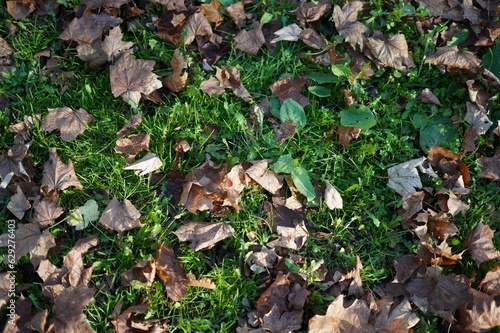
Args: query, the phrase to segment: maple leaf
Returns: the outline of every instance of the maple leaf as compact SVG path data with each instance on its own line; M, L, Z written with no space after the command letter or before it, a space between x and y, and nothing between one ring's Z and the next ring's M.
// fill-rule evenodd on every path
M376 61L377 64L386 67L392 67L404 73L408 72L408 68L415 67L412 56L408 52L408 46L404 34L396 34L385 40L383 36L378 37L369 37L366 43L366 46L370 53Z
M183 225L173 233L178 237L180 241L191 241L190 248L194 251L212 248L217 243L227 238L231 237L234 233L234 229L226 223L222 222L215 223L199 222L190 222Z
M51 147L49 150L49 160L45 162L43 171L42 186L46 186L50 190L54 190L61 191L69 187L74 187L78 189L83 189L83 187L79 181L74 171L72 162L68 158L68 163L66 164L63 163L57 154L56 148Z
M117 138L123 138L133 129L134 129L142 123L142 113L137 113L139 114L132 115L129 119L126 125L123 126L116 134Z
M135 134L131 135L127 138L119 138L116 143L114 150L117 153L121 153L126 154L126 161L131 164L133 160L140 150L147 150L149 147L150 138L150 134L139 133L141 134Z
M297 41L299 40L299 36L302 32L303 30L297 24L293 23L278 30L274 32L275 38L271 40L271 43L274 44L280 41Z
M500 258L500 251L496 251L493 241L493 232L488 225L486 225L481 222L479 222L474 228L464 242L464 247L468 248L474 261L475 261L478 266L484 262L492 260L496 258Z
M62 207L58 206L56 203L49 199L44 197L43 199L37 202L33 205L34 209L34 215L31 221L38 224L41 230L50 225L51 222L56 219L63 214L64 211Z
M458 1L450 1L448 0L444 1L422 0L417 0L417 2L424 5L429 11L431 16L437 17L441 17L443 19L447 19L457 21L462 21L464 17L463 16L463 11Z
M316 31L310 28L306 29L305 29L300 33L299 38L308 46L318 50L324 50L328 49L328 43L324 37L316 32Z
M133 163L123 168L125 170L136 170L135 174L141 177L149 173L151 173L159 169L162 165L161 161L156 155L152 153L148 153L147 155Z
M125 199L122 204L114 197L106 207L103 212L98 222L99 224L108 229L121 233L135 228L139 228L143 226L139 220L141 216L139 212L129 200Z
M456 254L452 254L452 249L444 239L439 245L427 243L428 242L421 242L417 255L422 260L424 264L439 265L454 265L458 260L462 259L462 253Z
M301 328L301 324L302 320L303 310L289 311L281 312L276 304L275 304L268 313L265 314L263 318L263 322L261 326L266 332L270 332L279 333L284 332L288 333Z
M111 90L114 96L115 97L122 96L123 100L127 102L131 101L138 105L142 94L147 95L162 87L161 81L158 80L158 76L152 72L155 62L152 60L147 60L135 59L127 53L124 53L116 63L110 66L110 74Z
M500 265L495 267L486 273L486 274L477 287L483 290L487 293L493 295L500 295Z
M337 189L330 184L329 180L326 180L325 196L325 202L329 209L333 210L334 209L343 209L343 201L341 196Z
M395 333L397 332L404 333L411 332L412 327L419 323L420 319L413 311L409 301L405 299L395 307L394 302L385 298L376 303L377 309L377 313L375 319L372 324L375 332L391 332Z
M310 22L314 22L317 21L331 8L330 1L326 0L321 0L316 2L301 1L295 13L297 20L304 26Z
M138 281L145 284L149 287L151 286L154 280L156 273L156 261L152 258L138 263L132 268L123 272L121 275L121 279L122 285L127 287L131 285L131 282Z
M174 52L172 60L171 59L172 72L169 76L165 77L162 81L163 85L173 92L177 92L181 91L185 87L188 76L187 68L188 68L187 64L181 54L179 49L176 49Z
M246 17L244 9L244 3L243 1L239 1L230 5L225 8L226 11L232 19L235 24L241 29L241 28L245 27L246 23Z
M235 48L248 53L253 54L257 54L260 48L265 42L265 38L262 32L262 24L259 22L254 22L250 31L242 30L235 36L233 40L235 44Z
M216 28L217 27L222 23L223 19L223 18L219 10L221 5L220 4L217 0L211 0L211 2L209 3L202 3L200 6L200 11L207 19L210 23L214 23Z
M492 181L496 181L500 180L500 151L497 150L494 156L490 157L483 156L475 161L480 165L481 165L482 169L479 175L479 177L488 179Z
M187 45L191 44L194 40L196 36L206 36L214 34L211 27L206 17L201 13L196 13L188 17L186 24L187 34L184 40L184 44Z
M107 56L109 61L113 61L119 58L120 55L125 52L129 52L130 48L135 44L132 42L122 42L123 35L119 26L110 30L108 35L105 37L101 47L103 53Z
M22 191L20 186L18 184L17 187L16 194L13 195L10 200L6 208L20 220L24 217L25 211L32 207Z
M436 65L443 65L450 69L458 68L460 69L471 70L479 67L481 63L479 59L475 55L469 51L460 51L456 45L451 47L437 47L436 52L425 60L425 63L428 63Z
M334 4L333 18L336 28L340 36L344 37L347 42L355 49L357 44L363 50L366 37L370 30L362 23L357 21L358 12L362 10L364 3L360 1L352 1L354 2L346 3L341 9L338 5Z
M297 102L303 107L309 105L309 101L308 98L301 94L300 91L306 82L306 76L299 76L292 80L289 74L281 79L271 84L270 89L273 94L277 96L282 104L286 99L290 98Z
M176 256L173 249L167 246L161 245L158 251L158 255L156 259L157 274L161 281L164 283L167 296L174 301L179 301L182 297L186 295L188 278L181 263Z
M83 286L79 286L75 288L69 288L65 290L54 299L53 315L55 332L77 332L86 333L97 332L92 329L86 321L86 317L83 311L86 306L93 300L94 293L94 289Z
M101 37L103 31L101 26L96 23L96 16L89 11L85 11L80 18L74 18L70 23L66 29L59 35L59 38L68 41L75 41L80 44L84 44L91 45L93 41L94 41Z
M48 109L49 113L42 121L41 130L50 132L56 130L60 130L62 141L73 141L80 134L84 132L87 124L95 119L85 110L81 108L76 111L68 107L62 107L60 108Z
M16 176L24 180L29 181L33 175L30 175L30 169L28 163L24 163L30 144L17 144L9 148L7 152L0 155L0 178L3 180L0 184L0 188L6 188L14 176Z
M399 194L404 197L408 194L415 193L417 188L423 188L417 169L416 168L424 162L425 157L421 158L412 160L399 164L388 169L389 181L388 186L392 188Z
M15 133L21 135L24 140L27 140L29 136L29 132L35 125L37 123L41 120L41 114L36 114L33 116L27 116L29 115L24 116L23 121L12 125L9 125L9 131L13 133Z
M103 42L99 39L93 41L91 45L86 44L82 44L77 46L78 57L82 60L88 63L89 69L97 69L108 63L108 56L103 52L102 48Z
M476 291L477 290L472 290L472 300L467 303L463 303L458 310L458 322L456 323L458 330L466 332L489 332L492 328L500 326L500 304L497 297ZM454 325L450 328L453 329Z

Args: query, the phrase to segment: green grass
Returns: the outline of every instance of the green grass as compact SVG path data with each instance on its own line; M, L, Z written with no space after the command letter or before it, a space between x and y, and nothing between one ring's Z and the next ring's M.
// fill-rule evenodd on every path
M99 237L100 245L85 256L84 263L93 266L92 283L97 289L95 300L85 310L89 323L99 332L112 332L109 317L118 301L123 301L123 309L135 304L139 298L151 305L144 318L165 321L172 332L223 332L235 330L237 318L246 316L246 302L256 302L262 280L245 268L245 257L252 247L265 245L273 236L259 207L270 196L257 186L243 191L240 212L230 211L227 216L217 217L206 213L190 214L160 193L149 177L140 178L122 168L126 165L124 157L113 150L117 132L133 113L143 112L143 122L133 133L151 133L150 149L163 161L162 171L170 170L175 154L173 146L177 139L186 139L193 146L181 162L180 171L185 174L203 163L207 153L215 164L228 163L228 169L239 162L266 158L275 162L281 155L290 154L307 170L311 180L323 184L328 179L339 189L344 199L344 210L330 211L324 203L306 209L309 237L302 250L288 252L302 255L306 264L323 259L328 269L340 267L353 269L358 255L364 267L361 273L364 287L372 289L391 280L394 276L393 259L416 252L416 244L409 232L401 229L398 212L402 199L387 186L387 168L424 154L419 143L419 127L414 118L416 114L426 117L464 115L468 96L462 76L441 75L435 67L423 64L423 56L431 53L428 44L422 44L408 24L397 18L404 2L394 0L395 10L389 13L380 3L372 1L373 18L367 26L389 33L404 32L414 55L417 66L405 76L391 69L380 70L368 81L340 79L338 83L322 84L332 92L329 98L321 98L302 90L311 103L306 107L307 125L281 146L276 142L272 127L264 121L262 132L249 131L247 124L249 104L240 100L228 91L223 96L209 96L198 89L200 83L209 77L192 58L187 89L159 104L145 103L134 109L111 94L108 69L89 71L73 50L59 40L55 17L30 17L17 24L21 29L13 36L7 35L5 22L0 23L0 32L15 50L16 70L0 83L0 92L9 97L10 102L0 118L0 152L12 146L14 135L7 131L8 125L22 120L24 116L40 113L46 117L48 108L68 106L74 109L83 108L96 117L85 132L72 142L61 141L57 135L41 131L39 126L32 129L30 153L37 173L34 181L40 181L43 164L48 159L48 147L55 147L64 163L70 158L84 190L68 189L61 193L59 203L66 213L93 198L97 201L101 212L112 198L131 200L140 211L144 227L127 233L121 238L95 224L82 231L77 231L62 222L49 229L60 241L60 250L48 258L60 268L63 257L78 239L94 234ZM272 52L264 48L255 56L233 49L218 62L217 66L234 66L241 71L243 84L257 102L270 95L269 85L285 75L306 75L312 71L330 73L330 68L310 63L296 56L309 50L300 43L280 42ZM168 300L161 282L156 280L151 287L122 287L119 275L141 261L155 256L160 244L172 246L187 271L191 271L198 277L210 277L217 286L216 291L190 287L187 296L175 303ZM463 156L471 172L471 195L463 196L471 209L454 219L461 233L456 238L461 242L480 220L498 230L500 222L491 216L500 196L499 185L478 178L479 168L475 161L480 152ZM340 111L345 108L343 89L351 89L357 102L367 105L376 113L378 123L344 148L337 140L325 139L323 133L328 132L333 124L340 124ZM229 222L236 232L233 237L207 251L193 252L186 243L180 243L172 232L188 220ZM138 45L137 58L155 60L158 68L155 72L163 77L169 74L173 48L141 24L137 29L126 34L125 39ZM47 47L59 55L68 50L70 57L60 57L64 71L74 71L75 76L64 85L39 75L41 68L33 56ZM40 293L41 282L25 256L17 266L21 273L19 283L33 285L27 293L38 311L50 306L51 301ZM308 317L325 312L332 297L323 294L311 283L311 297L305 309ZM252 7L258 14L265 8L283 21L294 20L282 13L286 6L278 0L265 7L262 1ZM415 332L438 332L441 322L435 317L422 315ZM432 90L445 106L439 107L414 101L425 86ZM449 270L472 277L477 269L470 257L466 257ZM444 146L459 152L464 127ZM11 218L4 202L0 202L0 220ZM481 139L481 151L493 152L486 144L487 139ZM498 115L499 103L493 101L490 113ZM493 242L500 249L500 238L497 232ZM325 36L332 39L332 30L323 29ZM149 8L148 13L162 14L156 8ZM216 135L207 129L212 125L218 129ZM492 267L481 266L480 275Z

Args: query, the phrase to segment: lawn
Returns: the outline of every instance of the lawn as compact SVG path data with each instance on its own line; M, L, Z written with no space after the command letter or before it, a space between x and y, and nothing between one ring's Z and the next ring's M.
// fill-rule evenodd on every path
M500 153L500 41L500 4L496 1L397 0L360 2L292 1L76 0L15 0L0 4L0 252L0 310L4 332L272 332L500 332Z

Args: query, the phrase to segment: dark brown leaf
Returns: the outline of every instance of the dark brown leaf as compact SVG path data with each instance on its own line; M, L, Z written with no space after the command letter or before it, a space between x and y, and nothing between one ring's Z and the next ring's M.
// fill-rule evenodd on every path
M117 141L114 149L116 153L121 153L126 154L126 161L131 164L132 162L139 151L144 150L149 150L150 134L140 133L131 135L127 138L119 138Z
M479 177L488 179L492 181L496 181L500 180L500 151L497 151L493 157L489 157L483 156L475 161L480 165L481 165L482 169L479 175Z
M439 100L435 94L427 88L424 88L422 91L421 95L420 100L425 103L436 104L434 105L442 106L441 102Z
M291 119L281 123L275 123L273 124L273 128L275 136L276 141L281 145L283 142L290 138L294 136L297 127L293 125L293 120Z
M128 308L118 315L114 316L111 321L115 329L115 332L118 333L138 332L137 327L139 323L144 322L133 314L145 314L151 305L147 304L138 304L140 305L135 305ZM121 307L120 303L116 304Z
M228 67L223 66L222 69L217 67L216 70L216 77L219 81L222 87L231 89L236 96L246 101L251 101L252 97L251 96L243 85L240 78L240 73L237 68L232 66Z
M295 15L298 21L304 26L308 24L309 22L313 22L317 21L331 8L330 1L326 0L321 0L316 2L302 1L300 2Z
M303 107L309 105L308 98L301 94L300 92L303 86L306 82L306 76L299 76L292 80L289 74L283 78L271 84L270 89L273 94L277 96L281 103L288 98L292 99L299 103Z
M142 113L137 113L139 114L132 115L125 126L122 127L117 133L117 138L123 138L133 129L134 129L142 123Z
M191 44L194 40L196 36L206 36L214 34L211 27L207 19L203 14L199 13L195 13L188 18L186 25L187 30L187 34L184 41L184 44L187 45Z
M93 300L94 293L94 289L83 286L80 286L75 288L69 288L65 290L55 298L54 302L53 313L55 332L65 332L92 333L96 332L89 325L86 320L86 317L83 311L86 306Z
M188 278L183 268L181 263L176 256L172 248L162 245L159 248L158 256L156 259L157 275L164 284L167 295L172 301L178 301L186 294Z
M154 0L151 2L162 4L165 8L166 10L171 11L176 10L181 11L186 9L185 4L185 0Z
M59 107L61 108L48 109L49 113L42 121L41 130L50 132L55 130L59 130L61 134L60 138L64 141L73 141L80 134L84 132L88 123L92 122L94 118L85 110L81 108L76 111L68 107Z
M253 54L257 54L261 46L265 43L265 39L262 30L262 24L259 22L254 22L251 30L247 31L248 30L241 30L234 38L235 48L248 53Z
M121 233L135 228L139 228L143 226L139 220L141 216L139 212L129 200L125 199L122 205L115 197L107 206L103 212L100 218L98 223L102 226L108 229Z
M48 190L56 190L61 191L69 187L74 187L78 189L83 189L83 187L79 181L74 171L72 162L68 158L68 164L64 164L58 156L55 148L50 147L49 150L49 160L45 162L44 166L42 182L42 186L46 186Z
M156 272L156 263L154 259L150 259L138 263L132 268L126 271L121 274L121 279L122 285L128 287L132 281L138 281L145 284L150 288L155 278Z
M500 265L495 267L488 272L486 274L479 284L478 288L480 288L487 293L491 295L496 295L496 296L500 295Z
M301 40L308 46L318 50L326 50L328 47L328 43L326 39L321 35L319 34L314 30L310 28L302 30L302 31L298 37Z
M492 260L496 258L500 258L500 252L496 250L493 241L493 232L488 225L486 225L481 222L479 222L471 232L465 241L463 245L469 250L473 259L478 266L484 262Z
M108 63L109 58L104 52L102 48L104 43L99 39L98 39L89 44L82 44L77 46L78 57L82 60L88 63L89 69L94 70L92 69L97 69L102 67Z
M30 0L9 0L6 2L7 8L7 12L16 20L21 20L25 18L31 13L35 11L36 7L34 2Z
M351 140L358 138L361 132L361 128L357 128L349 126L345 127L341 125L337 128L337 133L339 142L343 145L341 146L347 147Z
M333 18L336 28L340 36L343 36L348 43L356 50L356 45L359 45L360 49L363 50L366 37L370 30L362 23L357 21L358 12L362 10L364 3L360 1L353 1L344 5L342 9L337 5L334 5Z
M196 222L192 221L179 227L174 233L179 239L181 241L191 241L190 248L194 251L212 248L217 243L227 238L231 237L234 233L234 229L229 225L223 222L212 223L202 222Z

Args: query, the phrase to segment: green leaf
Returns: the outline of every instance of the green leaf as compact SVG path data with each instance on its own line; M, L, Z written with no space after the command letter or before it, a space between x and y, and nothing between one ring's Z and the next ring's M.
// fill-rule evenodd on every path
M319 84L328 83L337 83L338 81L338 77L334 75L330 74L323 73L319 72L312 72L307 75L307 77L313 80Z
M469 31L466 29L462 29L462 30L458 32L447 42L446 46L454 46L458 45L467 39L469 35Z
M319 97L326 97L330 96L330 90L322 86L309 86L308 89L311 93Z
M484 54L483 59L484 63L484 67L490 71L498 77L500 77L500 42L497 41L494 47L488 49L487 53Z
M279 173L291 173L296 166L296 165L293 158L292 158L290 154L286 154L288 155L279 156L281 157L273 164L272 168L274 172Z
M294 126L300 128L306 125L306 116L304 110L300 104L294 100L289 98L282 103L280 110L280 119L282 123L286 122L288 120L292 120Z
M260 20L260 23L265 24L270 22L274 17L274 15L270 13L266 12L264 12Z
M439 116L429 119L425 127L420 130L420 145L426 154L430 148L435 145L442 146L452 142L454 138L454 130L451 122L449 119Z
M348 77L352 76L352 73L350 69L344 65L334 65L334 63L331 67L332 73L338 77Z
M76 230L82 230L88 226L90 222L96 221L99 217L100 214L96 200L91 199L86 202L83 206L79 207L73 211L71 215L69 216L67 221L70 226L76 226Z
M352 105L346 110L340 112L341 122L341 126L349 126L359 128L366 130L372 127L376 124L376 120L375 116L371 110L367 107L363 105L357 105L359 106Z
M272 96L269 100L269 105L270 113L277 118L280 119L280 103L278 99L279 98Z
M308 201L313 201L316 196L314 188L310 180L307 170L302 167L298 166L293 169L291 173L292 181L293 179L294 184L301 193L306 197Z

